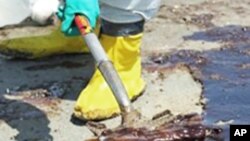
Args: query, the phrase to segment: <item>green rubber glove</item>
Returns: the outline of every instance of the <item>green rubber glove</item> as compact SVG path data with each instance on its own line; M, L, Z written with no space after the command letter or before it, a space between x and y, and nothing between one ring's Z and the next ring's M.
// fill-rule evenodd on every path
M100 13L99 5L98 0L65 0L65 5L60 7L59 8L57 14L57 15L62 22L61 29L62 32L67 36L69 36L80 35L80 34L75 24L74 23L74 18L76 14L85 15L83 16L87 17L90 23L92 28L95 28L96 22L98 17Z

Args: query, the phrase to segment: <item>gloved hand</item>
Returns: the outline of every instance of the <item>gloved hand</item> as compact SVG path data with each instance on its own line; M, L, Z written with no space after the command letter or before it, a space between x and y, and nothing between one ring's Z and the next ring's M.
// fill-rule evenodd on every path
M34 3L31 3L31 16L32 20L36 21L37 22L42 25L47 23L48 19L56 12L57 12L57 11L59 4L59 0L38 0L34 1Z
M96 22L100 12L99 7L98 0L65 0L65 5L59 8L57 15L62 20L61 31L66 35L70 36L75 35L79 35L79 32L77 28L74 23L74 18L76 14L84 15L89 21L92 28L94 28L96 24Z

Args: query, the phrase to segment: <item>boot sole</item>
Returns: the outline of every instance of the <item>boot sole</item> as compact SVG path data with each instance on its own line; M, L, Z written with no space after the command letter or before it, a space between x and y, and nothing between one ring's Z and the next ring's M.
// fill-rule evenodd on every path
M78 122L81 121L83 122L81 123L87 123L89 121L93 121L98 122L106 120L113 118L114 118L120 115L122 113L118 112L120 113L115 113L111 115L111 116L107 118L103 118L90 120L86 119L82 117L78 117L73 114L72 117L74 117L75 120L76 118ZM146 89L146 85L145 85L141 92L137 95L136 95L131 98L131 102L133 102L137 100L137 99L143 95Z

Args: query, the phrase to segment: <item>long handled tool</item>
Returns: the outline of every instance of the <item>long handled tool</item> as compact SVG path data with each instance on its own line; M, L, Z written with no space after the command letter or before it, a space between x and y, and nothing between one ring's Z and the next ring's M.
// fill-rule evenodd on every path
M140 114L133 108L129 99L128 96L127 92L119 76L112 63L107 57L105 52L97 37L94 33L91 32L91 27L87 19L83 16L76 15L75 19L75 23L82 36L95 60L98 68L102 74L107 83L111 89L119 105L122 114L123 124L123 125L127 125L129 126L138 119L140 118Z

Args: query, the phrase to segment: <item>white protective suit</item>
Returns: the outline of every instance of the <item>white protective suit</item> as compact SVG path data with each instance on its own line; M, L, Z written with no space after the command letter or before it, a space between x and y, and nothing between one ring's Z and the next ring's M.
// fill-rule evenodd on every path
M13 25L18 24L30 17L37 22L41 24L44 24L52 14L56 12L60 0L0 0L0 27L3 27L7 25ZM152 17L157 11L159 7L161 0L99 0L101 11L101 18L111 22L118 23L127 23L139 21L143 19L148 19Z
M59 1L57 0L0 0L0 27L3 27L9 25L15 25L21 23L30 17L40 24L44 24L47 20L52 14L53 13L57 11L57 8L59 4Z

